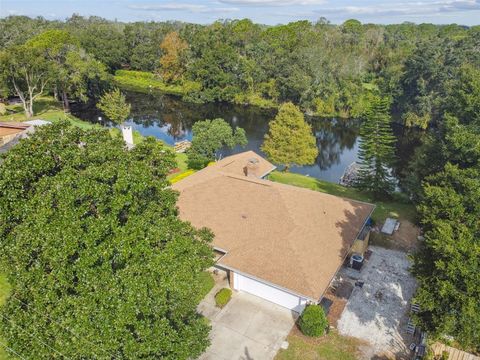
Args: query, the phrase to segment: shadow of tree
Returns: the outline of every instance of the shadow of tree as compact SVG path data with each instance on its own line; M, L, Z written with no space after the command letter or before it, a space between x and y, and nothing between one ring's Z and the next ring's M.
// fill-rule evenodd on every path
M242 360L254 360L253 356L252 358L249 352L248 347L245 347L244 349L244 353L245 355L239 358Z

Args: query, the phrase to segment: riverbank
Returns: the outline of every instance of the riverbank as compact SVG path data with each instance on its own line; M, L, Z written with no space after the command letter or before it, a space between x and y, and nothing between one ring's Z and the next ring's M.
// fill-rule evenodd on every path
M170 85L163 82L152 73L140 71L126 70L117 70L113 78L113 82L122 89L144 93L149 93L153 91L157 91L166 94L184 97L190 92L194 91L199 89L201 85L193 82L186 82L181 85Z
M64 112L61 102L60 102L49 96L42 96L35 100L34 107L34 116L30 119L26 117L23 107L21 103L6 106L7 113L0 116L0 122L21 122L33 119L40 119L52 122L57 122L65 119L74 125L83 129L89 129L99 125L95 125L89 122L80 119L68 113Z
M67 121L73 125L82 129L104 128L99 124L95 124L78 118L69 113L65 113L62 106L62 103L49 96L44 96L37 99L34 104L34 115L30 119L26 117L22 104L15 104L6 106L8 114L0 116L0 122L21 122L36 119L40 119L54 123L61 121ZM133 131L133 138L134 144L141 142L144 137L137 131ZM117 128L108 128L112 136L117 137L121 136L121 131Z
M114 84L125 90L139 92L145 94L155 92L182 97L184 101L191 102L193 98L198 98L198 96L188 96L196 93L198 94L202 92L202 86L199 82L189 81L174 85L165 83L155 74L150 72L131 70L117 70L114 75L113 80ZM303 109L306 115L314 117L347 119L353 117L358 117L365 107L366 98L360 101L352 108L336 109L335 104L337 100L331 97L327 99L316 98L313 102L313 109ZM262 97L262 91L251 91L235 94L230 103L245 106L253 106L265 109L277 109L282 104L277 99ZM368 90L377 89L376 85L369 83L363 83L361 89Z
M192 93L201 91L201 84L191 81L187 81L178 85L169 85L160 80L155 74L148 72L129 70L117 70L113 78L114 83L122 89L130 91L145 93L157 92L170 95L179 96L185 100L188 95ZM246 93L236 94L232 103L245 106L255 106L264 109L277 109L280 104L272 99L265 99L259 93L251 92Z

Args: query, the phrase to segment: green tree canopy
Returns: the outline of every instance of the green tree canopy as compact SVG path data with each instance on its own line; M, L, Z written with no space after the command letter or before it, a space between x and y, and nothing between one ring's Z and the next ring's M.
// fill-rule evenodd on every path
M422 327L436 335L453 335L457 341L468 349L480 351L480 182L480 172L477 168L462 169L448 163L443 171L428 178L425 183L423 198L418 208L425 235L425 239L414 259L413 272L417 278L419 287L414 300L422 307L418 319Z
M291 103L285 103L280 107L279 111L274 120L269 123L269 131L265 136L265 140L262 146L262 151L264 151L272 162L284 165L286 170L293 165L306 165L313 164L318 154L318 150L315 137L312 132L311 126L305 122L304 117L300 109Z
M447 99L447 107L451 113L456 115L464 124L476 124L476 126L480 127L480 68L465 64L457 70L457 77L448 88L450 93Z
M186 69L186 64L185 62L186 58L185 53L188 48L188 44L181 38L177 32L172 32L166 35L160 46L163 52L160 62L161 67L160 72L163 80L168 83L174 83L180 81Z
M107 73L104 65L87 54L84 50L80 48L79 43L72 35L65 31L61 30L48 30L29 40L26 45L30 47L39 49L45 58L49 63L51 70L51 81L54 93L59 95L62 99L65 111L69 111L69 96L73 96L78 99L86 102L88 89L94 83L98 83L107 79Z
M391 129L389 111L390 101L386 98L382 98L373 96L365 113L360 132L361 139L359 152L360 168L355 186L361 189L372 193L377 197L382 197L390 195L395 189L395 182L390 173L394 160L394 144L396 140Z
M443 170L444 166L448 163L457 165L461 168L480 167L480 128L473 124L461 124L457 118L449 114L445 114L441 120L441 124L435 131L428 134L425 138L422 145L416 149L413 157L404 174L405 178L403 184L411 197L415 199L421 199L423 190L422 183L427 177Z
M97 108L99 108L112 122L116 124L123 124L130 114L131 108L131 104L127 103L125 96L117 87L115 89L102 95L102 96L97 104Z
M51 66L44 57L42 51L38 48L32 47L25 45L18 45L0 52L0 74L3 79L2 81L12 88L17 96L21 99L26 117L29 118L35 113L33 107L35 99L42 95L46 89L47 84L51 81L52 75L52 70Z
M176 193L169 189L166 175L175 165L173 153L152 137L127 152L121 140L112 138L106 130L82 131L63 122L39 128L32 136L9 151L0 167L0 264L11 285L10 296L1 311L0 324L1 336L15 352L28 359L68 358L73 359L189 359L198 357L208 345L209 325L195 311L201 290L199 275L214 262L210 244L212 234L206 230L199 231L177 217Z
M205 166L210 161L216 160L218 156L218 151L224 147L232 148L237 145L244 146L248 143L244 129L237 127L234 130L224 119L216 118L218 119L199 121L192 126L192 131L193 135L191 148L188 150L189 166L193 168L200 168Z

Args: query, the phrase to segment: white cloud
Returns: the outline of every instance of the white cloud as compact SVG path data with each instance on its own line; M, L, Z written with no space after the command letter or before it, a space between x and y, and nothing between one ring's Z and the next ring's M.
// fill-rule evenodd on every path
M204 5L199 4L181 3L164 3L166 4L150 5L130 5L127 7L133 10L154 11L172 11L181 12L204 13L229 13L239 11L239 9L234 7L211 7Z
M321 5L327 3L327 0L217 0L221 3L242 6L281 6L302 5Z
M369 16L398 16L433 15L441 13L463 12L480 10L480 0L439 0L435 1L416 1L378 4L363 6L349 6L325 8L315 10L316 14L337 16L342 16L346 15L354 17Z

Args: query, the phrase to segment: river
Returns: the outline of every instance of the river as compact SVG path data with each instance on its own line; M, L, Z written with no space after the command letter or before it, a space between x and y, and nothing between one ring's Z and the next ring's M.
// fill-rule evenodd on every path
M131 115L127 123L143 135L156 137L171 145L178 141L192 138L191 127L195 121L207 119L222 118L234 126L242 127L246 132L248 144L245 148L226 149L222 150L223 155L240 152L247 148L262 154L260 148L270 120L274 118L276 111L249 106L243 106L221 103L197 104L183 102L179 98L167 95L126 92L127 99L132 105ZM359 121L352 119L341 119L306 117L307 121L311 124L319 150L319 155L313 165L300 167L296 166L291 167L289 171L337 183L347 166L358 159L359 135ZM397 174L403 169L420 140L420 132L394 125L394 132L398 140L396 148L397 164L394 170ZM92 104L75 104L72 108L72 113L79 118L97 123L102 115Z

